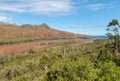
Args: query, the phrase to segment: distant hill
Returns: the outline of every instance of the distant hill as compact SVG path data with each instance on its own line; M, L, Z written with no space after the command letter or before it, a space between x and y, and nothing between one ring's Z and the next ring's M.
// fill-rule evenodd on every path
M12 43L25 42L29 41L42 40L46 40L61 39L68 39L83 38L88 38L89 36L84 35L80 34L76 34L68 32L57 30L49 27L47 24L44 23L40 25L39 25L24 24L24 25L19 26L12 24L1 24L0 27L0 44Z

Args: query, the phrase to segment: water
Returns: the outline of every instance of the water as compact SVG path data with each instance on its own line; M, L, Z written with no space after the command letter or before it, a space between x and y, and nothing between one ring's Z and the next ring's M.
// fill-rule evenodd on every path
M93 36L93 38L83 39L85 38L73 39L65 39L53 40L46 41L47 43L50 42L63 42L76 41L76 42L83 41L89 41L100 40L104 40L108 38L107 36Z
M93 36L93 38L91 39L95 40L99 39L97 40L102 39L104 39L102 40L107 39L108 39L108 36Z

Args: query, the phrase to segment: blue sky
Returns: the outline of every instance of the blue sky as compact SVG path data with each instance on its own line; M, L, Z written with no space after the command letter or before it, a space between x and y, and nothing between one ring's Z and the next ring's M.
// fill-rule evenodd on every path
M51 27L53 28L71 32L83 34L92 35L105 35L106 31L105 30L108 23L114 18L120 20L120 0L0 0L0 22L3 23L13 23L18 25L27 24L37 24L46 23Z

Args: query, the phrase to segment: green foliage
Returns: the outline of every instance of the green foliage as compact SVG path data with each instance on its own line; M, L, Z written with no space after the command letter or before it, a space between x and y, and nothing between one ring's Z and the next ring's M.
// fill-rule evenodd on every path
M119 52L120 48L119 49L120 45L120 35L119 31L120 27L119 23L117 19L113 19L108 25L107 29L105 29L109 32L107 34L109 38L110 44L112 42L111 46L112 44L115 49L115 54L118 58L118 54L120 51Z
M36 52L34 50L30 49L29 52L29 54L34 54Z
M106 47L107 44L105 40L97 40L90 44L85 45L71 46L60 46L39 50L38 51L32 50L19 54L14 54L6 56L0 57L0 81L120 81L120 77L119 79L120 73L120 64L118 61L118 57L116 58L113 53L113 49ZM117 58L117 62L116 60Z

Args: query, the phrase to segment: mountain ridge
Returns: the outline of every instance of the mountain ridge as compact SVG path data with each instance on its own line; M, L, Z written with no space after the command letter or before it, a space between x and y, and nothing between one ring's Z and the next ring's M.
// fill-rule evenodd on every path
M7 43L12 42L14 43L15 41L18 42L30 41L41 40L47 40L51 39L49 40L58 39L72 39L81 38L85 38L90 37L85 35L72 33L70 32L62 31L55 29L52 28L45 23L44 23L40 25L39 25L23 24L25 25L18 26L14 24L1 24L0 27L0 42L4 42Z

